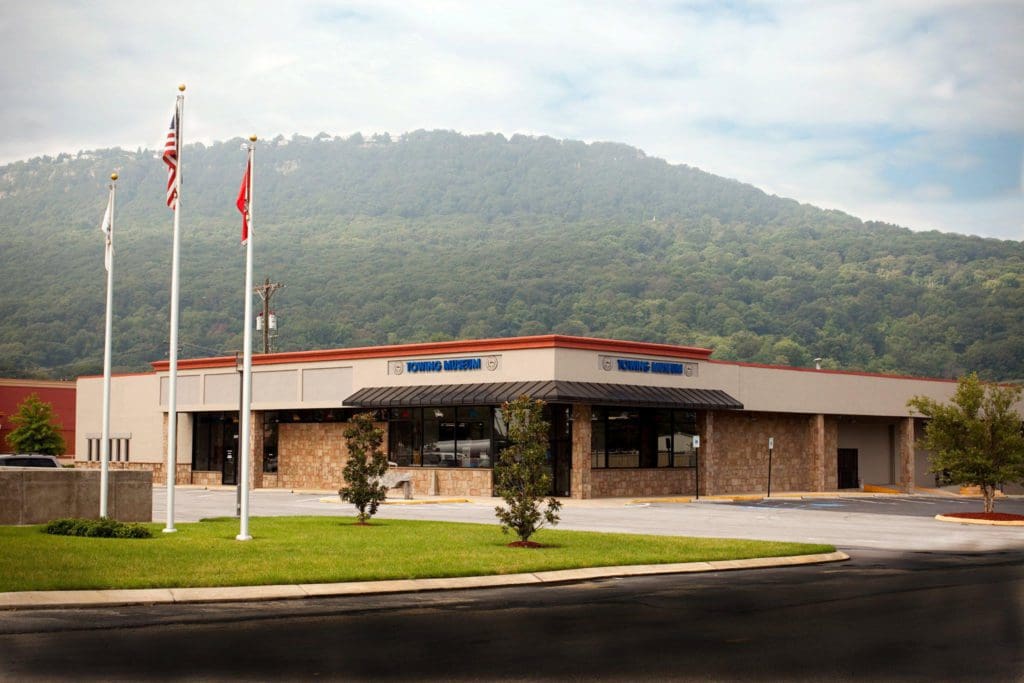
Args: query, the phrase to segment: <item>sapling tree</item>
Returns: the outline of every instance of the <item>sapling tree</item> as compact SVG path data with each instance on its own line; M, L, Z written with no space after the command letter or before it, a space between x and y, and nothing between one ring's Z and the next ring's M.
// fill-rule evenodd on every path
M546 524L557 525L561 503L552 497L545 498L550 490L550 477L544 470L548 438L548 422L543 419L544 401L523 396L503 404L502 411L508 430L510 445L502 450L495 465L496 488L506 507L498 506L495 510L504 534L511 530L518 536L521 545L526 545L532 535Z
M1021 397L1021 386L1004 386L981 382L975 373L961 378L950 403L941 403L925 396L915 396L907 404L928 419L920 445L931 452L931 472L941 473L953 484L980 486L984 499L984 512L994 512L995 491L998 484L1024 481L1024 435L1021 418L1014 408Z
M57 424L52 405L41 400L34 392L19 404L17 413L9 418L15 427L6 438L7 442L14 451L20 453L35 453L59 456L65 452L66 444L61 432L61 425Z
M388 467L387 459L381 448L383 441L383 430L375 425L373 412L355 414L343 433L348 451L348 459L343 469L343 477L346 485L338 491L342 500L350 502L356 507L358 523L363 524L376 513L379 506L386 498L387 488L382 481Z

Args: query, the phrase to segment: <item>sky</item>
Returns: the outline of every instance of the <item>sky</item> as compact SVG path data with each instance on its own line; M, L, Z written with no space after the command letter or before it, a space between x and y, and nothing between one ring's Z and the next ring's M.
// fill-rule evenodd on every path
M0 164L46 155L110 147L155 148L162 143L179 83L186 83L184 141L206 143L240 136L341 135L444 129L468 134L490 132L627 143L651 155L754 185L769 193L905 227L1024 241L1024 0L679 1L563 2L557 0L191 1L167 3L53 0L2 0L0 15Z

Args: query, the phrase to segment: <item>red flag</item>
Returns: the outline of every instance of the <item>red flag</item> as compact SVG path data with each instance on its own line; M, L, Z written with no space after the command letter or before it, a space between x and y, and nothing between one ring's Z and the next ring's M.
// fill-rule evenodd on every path
M163 161L168 167L168 174L166 200L168 207L175 211L179 187L177 175L178 165L178 157L180 138L179 134L180 122L180 109L177 103L171 121L162 156Z
M250 182L250 173L251 161L247 165L236 202L236 206L242 215L242 223L241 244L245 246L249 237L249 216Z

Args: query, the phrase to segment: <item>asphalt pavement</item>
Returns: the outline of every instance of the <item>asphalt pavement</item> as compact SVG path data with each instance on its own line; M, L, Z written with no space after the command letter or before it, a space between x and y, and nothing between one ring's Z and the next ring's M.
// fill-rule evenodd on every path
M643 534L776 540L831 544L840 549L836 553L801 557L641 567L606 567L494 577L371 582L352 584L262 586L222 588L154 589L131 591L44 591L0 594L0 609L65 606L258 600L489 587L500 585L559 583L614 577L732 570L842 561L860 549L878 549L902 552L983 552L1024 550L1024 527L994 527L940 522L933 515L963 510L964 501L935 496L838 496L734 501L727 499L692 501L685 499L628 499L564 500L559 527L565 529ZM380 519L420 519L495 524L495 498L422 498L390 500L377 511ZM353 508L327 492L307 491L257 490L250 493L250 516L308 515L351 516ZM226 488L178 487L175 498L173 526L212 517L231 517L238 510L237 490ZM154 488L154 519L167 522L166 488ZM1013 499L1009 506L1020 506L1024 501ZM935 510L927 517L922 510Z
M967 552L1024 548L1024 527L994 527L940 522L933 518L938 514L982 509L981 500L938 495L840 494L828 497L816 496L735 501L725 499L670 503L665 499L564 499L559 529L789 541L832 544L843 550L866 548L906 551L946 551ZM379 509L378 517L497 524L494 509L501 499L420 497L411 501L391 499ZM250 516L309 515L351 516L353 507L340 501L336 493L317 491L256 490L250 493ZM179 488L176 492L175 523L235 515L236 497L234 489ZM166 490L154 487L154 521L166 523ZM1024 511L1024 497L1007 497L997 502L997 511Z
M509 680L877 681L1024 681L1024 552L906 553L863 549L849 561L828 565L679 575L600 579L573 584L272 601L0 612L0 680L290 680Z

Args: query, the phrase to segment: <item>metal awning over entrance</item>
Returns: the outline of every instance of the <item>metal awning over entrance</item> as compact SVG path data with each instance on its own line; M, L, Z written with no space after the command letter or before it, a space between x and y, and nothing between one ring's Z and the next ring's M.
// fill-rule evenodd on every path
M553 403L648 407L705 410L742 410L744 405L722 390L641 386L622 384L558 381L539 381L414 386L370 387L359 390L344 400L344 406L371 408L385 408L463 405L496 405L523 395Z

